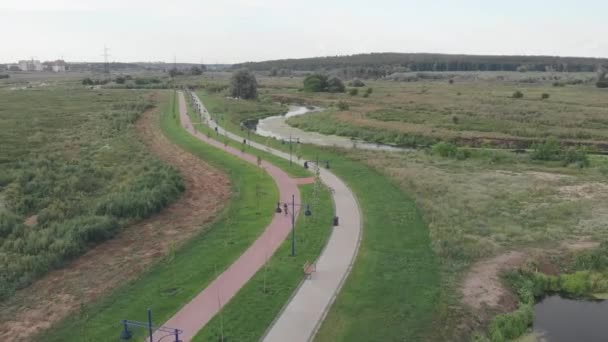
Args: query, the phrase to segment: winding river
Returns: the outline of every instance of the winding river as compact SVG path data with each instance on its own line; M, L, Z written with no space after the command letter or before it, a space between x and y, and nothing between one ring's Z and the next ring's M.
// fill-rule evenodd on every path
M315 107L312 108L300 106L290 106L289 110L286 114L282 115L268 117L259 121L255 127L255 131L258 135L275 138L281 140L287 140L292 139L300 142L322 146L332 146L346 148L356 148L370 150L393 151L405 151L407 149L381 144L375 144L336 135L327 135L315 132L305 131L288 125L286 121L291 117L302 115L313 112L320 112L322 109Z

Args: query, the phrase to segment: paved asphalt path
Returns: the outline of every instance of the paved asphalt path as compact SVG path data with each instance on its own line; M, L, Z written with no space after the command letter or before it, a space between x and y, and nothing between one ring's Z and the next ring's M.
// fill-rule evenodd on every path
M339 217L339 226L334 228L326 246L316 262L316 271L310 280L304 280L263 337L263 341L272 342L290 342L309 341L313 339L330 307L349 273L357 253L361 237L362 226L361 215L358 204L354 195L344 182L327 169L320 168L320 179L331 189L336 211L335 215ZM243 138L224 130L213 121L200 99L194 93L188 92L200 113L202 121L221 134L242 143ZM255 142L247 141L250 146L289 160L289 154L276 150Z
M285 240L291 231L291 215L275 214L272 221L254 243L231 265L194 298L163 325L185 331L179 338L183 341L190 341L213 317L265 263ZM265 170L275 181L279 190L281 202L291 202L293 194L297 203L301 197L297 185L314 182L314 178L300 179L294 179L282 170L271 164L263 161L261 165ZM220 142L209 138L203 134L195 130L187 113L184 95L180 91L179 96L179 110L181 124L190 134L203 141L251 163L257 165L257 157L243 152L233 147L227 146ZM156 331L154 336L156 342L166 335ZM167 341L169 337L162 339Z

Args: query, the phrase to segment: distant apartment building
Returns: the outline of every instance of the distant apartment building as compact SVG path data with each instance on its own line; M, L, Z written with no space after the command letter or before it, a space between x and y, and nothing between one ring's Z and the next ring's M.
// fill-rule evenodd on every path
M43 71L43 67L41 62L39 60L35 60L31 59L32 60L20 60L18 63L19 69L22 71Z
M64 60L56 60L54 61L47 61L43 63L44 69L44 70L48 71L57 72L65 72L67 69L66 64Z

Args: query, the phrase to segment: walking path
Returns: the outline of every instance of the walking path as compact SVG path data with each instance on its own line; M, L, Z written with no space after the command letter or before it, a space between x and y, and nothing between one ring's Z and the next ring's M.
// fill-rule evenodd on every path
M316 263L316 271L310 280L304 280L266 334L262 340L270 342L291 342L308 341L313 338L350 271L358 250L362 228L361 216L358 204L352 192L345 183L328 170L320 168L320 177L324 184L331 188L336 210L336 214L339 218L339 226L334 228L326 246ZM211 118L208 112L198 97L193 93L189 93L199 110L204 121L219 133L242 143L243 138L227 131L218 126ZM276 150L255 142L248 141L249 145L258 149L263 150L285 159L290 159L289 154Z
M287 237L291 229L291 215L275 215L272 221L254 243L226 270L215 279L201 292L164 324L166 326L183 330L184 332L180 337L182 341L190 341L193 337L239 290L265 263L270 256L274 253ZM314 182L314 178L300 179L292 179L286 172L271 164L263 161L261 165L278 185L281 202L290 202L293 194L298 202L300 196L297 185ZM187 114L185 97L180 91L179 96L179 110L181 123L189 133L206 143L225 150L226 152L257 165L257 157L243 152L212 139L195 130ZM156 332L153 340L158 341L167 334Z

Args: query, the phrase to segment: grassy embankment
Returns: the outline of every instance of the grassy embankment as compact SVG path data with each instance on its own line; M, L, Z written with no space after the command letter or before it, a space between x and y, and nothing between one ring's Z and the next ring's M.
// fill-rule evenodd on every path
M228 208L205 231L161 262L153 266L139 279L116 290L112 294L96 303L82 309L79 315L65 320L55 328L48 331L37 339L47 341L94 341L115 340L120 332L119 320L123 319L146 320L146 308L152 308L155 322L162 322L168 318L195 295L228 266L255 240L270 221L278 195L276 187L271 178L260 169L201 142L187 134L179 125L174 98L162 108L161 127L170 140L214 166L229 173L232 181L233 194ZM260 198L255 189L262 189L266 193ZM141 332L136 338L144 336Z
M431 248L431 243L426 224L422 219L412 199L398 188L393 182L372 169L334 150L301 145L299 153L305 158L313 160L318 156L320 160L330 160L330 168L347 183L355 193L361 206L364 223L363 239L354 268L321 328L316 340L325 341L417 340L427 333L434 314L440 280L437 260ZM251 139L285 151L289 148L276 140L251 135ZM219 94L203 94L203 100L206 104L212 96L219 102L232 101ZM249 108L251 116L257 117L253 103ZM246 106L248 102L242 101L240 106ZM242 116L246 117L247 110L243 110ZM234 133L241 134L237 127Z

